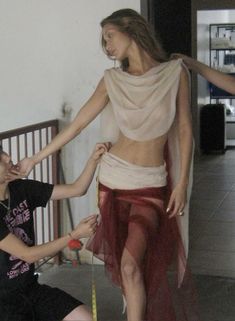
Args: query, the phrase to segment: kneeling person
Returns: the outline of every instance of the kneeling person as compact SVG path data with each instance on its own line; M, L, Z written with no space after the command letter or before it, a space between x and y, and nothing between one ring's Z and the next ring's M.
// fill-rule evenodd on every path
M80 221L73 231L67 235L41 245L35 245L35 241L33 215L33 211L38 207L45 207L49 199L54 200L83 195L85 194L92 180L100 157L107 149L106 144L97 144L95 149L88 161L85 168L80 176L73 184L63 185L54 185L27 179L16 179L18 173L14 169L11 157L0 148L0 313L2 321L49 321L74 320L91 321L92 317L91 312L84 304L60 289L38 284L33 263L45 257L52 256L67 246L69 240L82 238L91 236L95 232L97 223L97 215L92 215Z

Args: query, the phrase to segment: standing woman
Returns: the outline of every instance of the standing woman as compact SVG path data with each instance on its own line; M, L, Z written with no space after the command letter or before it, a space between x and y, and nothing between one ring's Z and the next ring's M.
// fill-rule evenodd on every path
M54 138L52 142L35 155L20 162L21 172L29 173L33 166L74 138L103 110L102 115L104 123L103 130L113 145L109 151L105 153L101 161L98 178L99 182L99 202L101 221L95 236L88 246L99 257L103 259L113 281L121 287L127 303L127 321L199 321L196 317L190 316L191 299L187 280L189 275L186 269L187 235L187 189L190 184L190 168L193 142L192 137L188 75L181 60L168 61L158 41L156 41L145 19L135 11L130 9L123 9L115 12L101 22L102 32L102 43L107 56L120 62L120 67L106 70L93 95L80 110L74 120ZM178 266L177 283L168 280L168 270L174 271L174 262ZM183 289L188 289L185 296Z

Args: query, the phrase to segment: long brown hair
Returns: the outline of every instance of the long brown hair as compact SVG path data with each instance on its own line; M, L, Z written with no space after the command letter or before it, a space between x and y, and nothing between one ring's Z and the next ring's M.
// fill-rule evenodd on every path
M150 26L146 20L139 13L132 9L122 9L112 13L111 15L103 19L100 24L102 28L107 24L111 24L117 27L120 32L124 33L134 40L138 46L144 50L148 55L156 61L161 62L167 61L167 57L165 52L163 49L159 40L152 30ZM102 35L101 42L102 46L105 53L109 58L110 56L106 49L106 42ZM125 71L129 65L128 58L121 61L121 66Z

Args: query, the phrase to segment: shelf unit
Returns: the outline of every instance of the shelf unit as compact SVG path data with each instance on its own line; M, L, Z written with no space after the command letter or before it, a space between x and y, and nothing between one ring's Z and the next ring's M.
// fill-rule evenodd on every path
M223 23L219 24L209 24L209 60L210 66L221 71L235 76L235 23ZM221 103L221 100L229 99L229 105L235 106L235 97L223 90L211 84L210 85L210 99L211 103ZM225 120L226 124L226 141L225 143L226 147L235 147L235 115L227 115Z

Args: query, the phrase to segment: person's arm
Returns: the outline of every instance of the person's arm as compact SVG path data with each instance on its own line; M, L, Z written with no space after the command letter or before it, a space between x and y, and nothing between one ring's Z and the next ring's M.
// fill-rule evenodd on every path
M50 143L37 153L29 158L26 158L19 162L20 172L24 174L24 175L28 175L32 168L42 160L53 153L58 150L63 146L70 141L82 131L102 110L108 102L108 98L106 89L103 77L97 87L94 93L86 103L80 110L77 114L74 120L53 139Z
M215 69L211 68L205 64L200 62L197 60L185 55L179 54L173 54L172 56L175 58L182 58L187 67L193 71L199 74L210 82L212 83L218 87L234 95L235 95L235 77L231 75L222 72Z
M92 180L98 163L102 154L109 149L109 143L104 143L106 144L97 143L99 144L96 144L95 148L92 154L88 160L86 165L83 171L80 176L76 179L74 183L70 184L56 185L54 186L53 191L51 197L52 200L57 200L67 198L84 195L87 191L89 186L90 186Z
M182 211L185 205L187 197L187 188L189 177L190 166L192 157L193 138L192 131L192 124L190 108L190 95L189 80L187 71L183 67L180 77L179 90L178 90L176 106L177 110L176 114L178 126L179 135L180 155L180 174L178 182L171 195L170 200L168 206L169 216L172 217L178 214Z
M30 264L35 262L45 257L53 256L58 252L66 247L68 243L71 239L78 239L88 237L95 233L97 222L97 215L92 215L82 220L75 228L72 232L67 235L50 242L30 247L28 246L14 235L15 234L10 233L2 240L0 242L0 248L1 250L10 254Z

